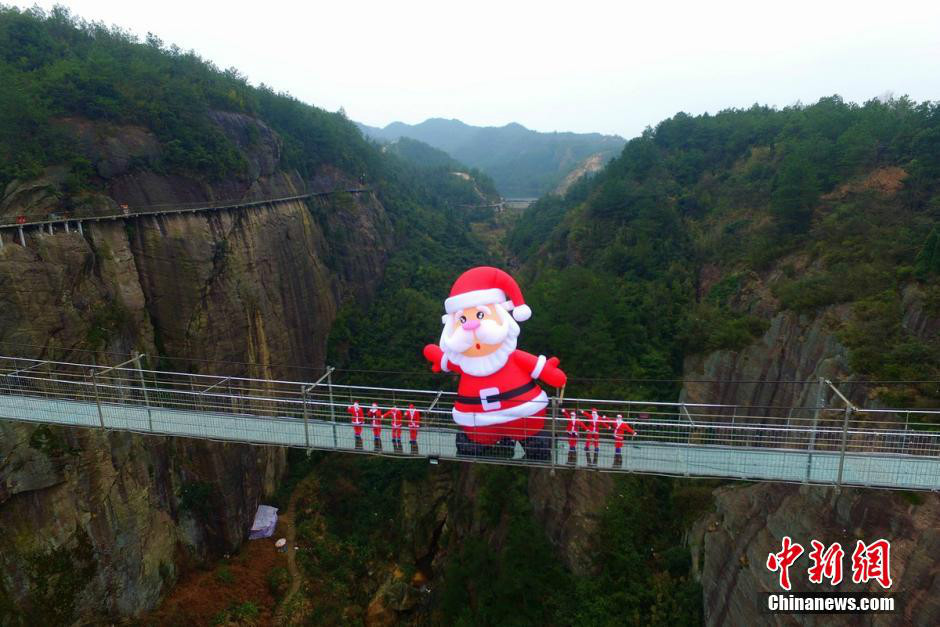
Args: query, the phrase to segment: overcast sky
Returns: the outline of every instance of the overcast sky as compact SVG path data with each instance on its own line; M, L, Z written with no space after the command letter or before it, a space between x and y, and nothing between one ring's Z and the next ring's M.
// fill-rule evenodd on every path
M696 114L758 103L783 106L837 93L858 103L889 92L922 100L940 100L940 2L791 1L599 2L593 0L524 2L387 0L379 3L344 0L296 2L73 0L61 3L83 18L117 25L142 36L151 31L169 44L192 49L221 68L236 67L254 84L264 83L328 110L344 108L350 118L379 127L396 120L415 124L429 117L457 118L475 125L501 125L514 121L537 130L617 133L629 138L680 110ZM56 2L38 2L46 9Z

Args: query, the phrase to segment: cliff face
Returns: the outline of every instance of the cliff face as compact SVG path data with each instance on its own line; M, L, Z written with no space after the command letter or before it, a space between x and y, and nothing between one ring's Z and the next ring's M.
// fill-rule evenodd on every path
M286 370L278 363L323 367L327 332L343 298L369 299L380 279L393 234L384 208L372 194L340 194L319 200L280 203L249 209L85 224L84 234L29 235L26 248L9 244L0 249L0 348L23 356L82 359L114 363L134 349L153 355L184 356L199 361L170 363L200 371L237 375L308 377L310 372ZM154 605L183 567L235 549L244 539L256 507L264 495L272 493L284 467L284 451L278 449L0 423L0 553L0 622L45 618L47 624L133 615ZM213 199L285 197L307 186L295 173L276 170L280 144L274 132L249 116L219 114L215 122L240 147L249 166L247 179L208 184L131 167L141 155L163 150L143 130L72 123L87 140L88 156L108 190L86 211L121 202L136 204L200 202ZM7 213L36 210L62 200L53 176L41 186L17 185L2 202ZM351 178L326 168L310 184L325 189L350 187ZM249 125L255 127L250 142L239 139ZM261 364L252 370L237 362Z
M694 572L702 584L706 622L710 624L753 624L766 622L769 615L763 613L764 592L779 591L775 574L766 569L767 554L779 551L785 534L808 549L813 538L827 545L839 541L846 552L845 569L857 538L869 543L882 537L891 541L891 572L894 582L890 594L896 598L898 615L858 615L839 621L827 616L827 624L936 624L940 618L938 566L935 559L940 541L940 497L932 494L900 495L886 491L847 489L839 493L831 488L772 484L761 484L744 487L730 485L715 491L715 510L697 522L690 534ZM811 317L790 312L773 313L769 327L763 336L742 351L722 351L686 359L685 378L712 382L686 384L681 395L685 401L721 402L805 408L815 405L817 385L752 382L762 380L812 380L818 377L843 378L849 374L848 349L838 340L837 323L848 315L848 306L832 306ZM938 320L929 314L919 290L912 286L905 289L903 326L917 338L926 339L937 334ZM790 571L795 591L834 591L830 585L813 586L807 582L805 556ZM877 583L867 587L852 584L850 577L834 590L884 595ZM817 624L812 615L793 615L770 618L780 624ZM862 405L872 404L863 385L845 387L849 396ZM764 310L773 309L764 301Z

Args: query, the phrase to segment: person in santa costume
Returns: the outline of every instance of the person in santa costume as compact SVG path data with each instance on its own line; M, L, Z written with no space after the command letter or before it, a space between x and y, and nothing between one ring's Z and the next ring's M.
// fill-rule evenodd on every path
M381 441L382 423L383 414L378 405L374 402L368 412L369 417L371 422L374 440L377 445L380 445Z
M401 446L402 424L402 411L395 407L392 407L383 414L383 418L390 418L393 446L397 451Z
M421 416L420 412L416 410L413 404L409 404L409 408L407 411L410 440L410 443L414 448L417 444L418 433L420 428Z
M453 372L461 375L451 416L462 429L457 438L457 450L459 455L492 455L495 449L510 451L520 442L528 459L546 460L549 456L550 439L544 427L548 396L535 381L561 388L566 384L566 374L558 367L559 359L536 356L516 348L520 328L518 323L528 319L533 312L525 303L519 286L509 274L497 268L481 266L466 271L455 281L449 296L444 303L443 330L438 344L428 344L422 353L431 363L433 372Z
M358 401L355 401L352 406L347 407L347 411L351 416L351 422L353 426L357 447L361 447L361 438L364 421L364 416L362 408L359 405Z
M578 424L577 413L572 410L567 410L563 409L562 412L565 417L567 422L566 429L566 433L568 438L569 452L575 452L578 439Z
M600 428L606 427L605 423L609 422L605 417L601 417L596 408L592 408L591 413L581 410L581 414L585 417L585 421L579 421L579 424L586 433L584 447L585 452L588 452L590 444L593 444L594 451L596 456L599 446L599 435Z
M622 414L617 414L616 419L612 421L607 421L607 428L612 429L615 445L615 455L620 456L622 451L622 447L625 435L635 436L636 432L623 418Z

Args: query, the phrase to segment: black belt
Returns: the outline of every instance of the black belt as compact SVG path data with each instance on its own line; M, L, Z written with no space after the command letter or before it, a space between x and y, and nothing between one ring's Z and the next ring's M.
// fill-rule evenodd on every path
M530 380L529 382L518 387L495 395L486 396L485 402L490 403L494 403L500 401L509 400L536 388L536 384L534 380ZM455 400L457 403L468 404L482 405L484 401L483 397L470 397L458 395Z

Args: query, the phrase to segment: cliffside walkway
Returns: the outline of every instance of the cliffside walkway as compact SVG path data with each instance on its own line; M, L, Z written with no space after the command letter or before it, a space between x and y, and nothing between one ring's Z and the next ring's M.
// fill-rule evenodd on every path
M372 192L371 188L358 187L354 188L312 192L291 196L258 200L220 201L213 203L204 203L157 205L123 208L119 211L106 214L89 216L74 216L65 214L53 213L45 220L29 220L21 219L17 221L0 223L0 248L3 248L3 236L5 232L12 232L14 242L26 247L26 233L31 229L41 235L54 235L57 227L61 232L69 233L73 231L83 234L83 224L90 222L112 221L151 216L159 216L201 212L253 208L275 203L291 201L343 193L357 194Z
M331 368L315 383L157 371L141 368L139 357L114 367L0 357L0 419L137 433L412 458L465 461L550 468L582 468L610 472L630 472L685 477L705 477L933 491L940 490L940 410L866 409L854 406L827 381L820 380L820 400L830 396L834 402L813 408L764 407L550 397L544 459L527 459L520 444L486 450L479 456L457 455L458 430L451 419L454 392L335 384ZM621 413L637 431L617 455L610 431L602 432L599 449L585 452L583 433L573 453L568 450L567 422L559 410L594 408L610 417ZM389 419L384 420L379 441L374 440L367 415L361 440L356 438L346 410L354 399L366 410L375 401L384 411L392 406L406 409L411 402L423 415L416 446L410 445L407 417L403 420L402 444L393 441Z

